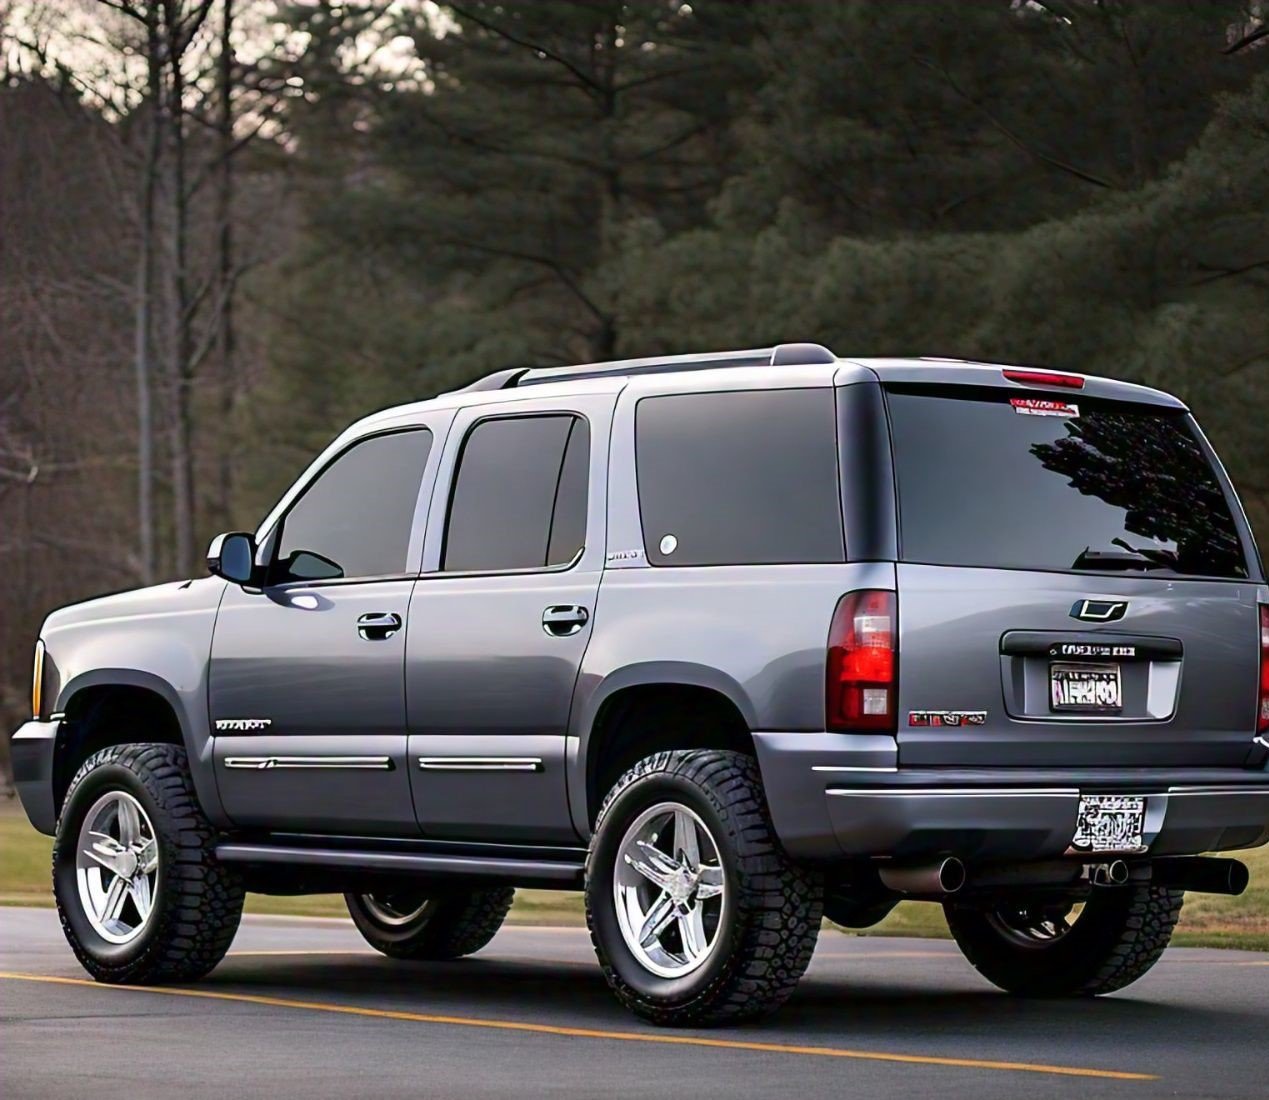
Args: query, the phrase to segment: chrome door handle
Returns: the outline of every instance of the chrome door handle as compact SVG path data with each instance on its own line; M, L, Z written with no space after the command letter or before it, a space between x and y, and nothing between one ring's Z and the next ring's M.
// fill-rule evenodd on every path
M400 616L394 613L368 613L359 617L357 621L359 637L366 640L384 640L393 636L402 627L402 620Z
M576 605L555 605L545 609L542 618L543 629L549 635L556 637L565 637L578 633L588 621L589 614L586 608Z

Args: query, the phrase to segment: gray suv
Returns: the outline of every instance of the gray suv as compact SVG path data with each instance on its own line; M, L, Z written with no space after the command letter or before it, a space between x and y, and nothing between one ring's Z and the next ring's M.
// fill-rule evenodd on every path
M455 393L378 413L350 427L319 456L252 533L222 534L208 550L209 576L93 600L51 614L36 645L33 716L11 739L17 786L33 825L56 837L52 877L65 934L85 969L102 982L192 981L218 964L238 926L244 893L344 892L355 924L377 950L398 959L452 959L481 949L501 926L517 886L585 891L588 923L604 975L623 1004L656 1024L701 1025L751 1018L783 1003L809 963L823 916L850 929L875 925L903 898L941 903L955 941L986 978L1016 995L1093 995L1141 977L1167 946L1187 889L1238 894L1248 881L1244 864L1201 854L1254 847L1269 840L1269 587L1245 516L1218 460L1182 402L1152 389L1075 374L946 360L851 360L807 345L498 373Z

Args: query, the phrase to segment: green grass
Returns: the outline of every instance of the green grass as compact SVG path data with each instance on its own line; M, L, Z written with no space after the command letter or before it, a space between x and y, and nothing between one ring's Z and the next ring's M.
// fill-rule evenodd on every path
M1252 851L1232 854L1247 863L1251 871L1251 886L1238 898L1201 894L1189 894L1173 943L1184 945L1269 950L1269 845ZM0 905L52 905L48 882L51 840L34 831L15 802L0 806ZM510 918L514 923L583 925L583 915L580 894L549 891L519 890ZM899 905L885 921L860 935L942 937L948 936L940 908L934 904L906 902ZM317 916L346 916L340 895L277 897L250 895L247 905L248 913Z

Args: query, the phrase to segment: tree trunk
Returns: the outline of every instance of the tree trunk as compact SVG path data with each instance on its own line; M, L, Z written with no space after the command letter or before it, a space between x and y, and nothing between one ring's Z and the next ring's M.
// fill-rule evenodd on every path
M152 376L152 333L151 298L154 291L156 195L161 156L163 102L157 23L152 17L147 23L149 118L149 131L143 167L135 312L135 367L137 394L138 526L139 573L143 584L152 584L155 578L154 536L155 532L153 460L153 434L151 388Z
M234 15L234 0L223 0L218 66L219 111L217 120L218 140L218 157L217 224L219 228L218 253L218 337L220 400L220 421L217 498L219 527L228 527L231 523L233 488L232 433L226 430L231 423L235 411L236 371L235 357L236 345L234 322L234 177L232 165L234 117L233 97L235 60L231 41Z
M189 235L189 215L186 170L184 80L180 3L170 0L165 6L168 26L169 104L168 118L171 135L171 182L169 198L171 204L173 353L171 442L174 554L177 572L183 573L193 566L194 528L194 472L192 410L192 373L193 338L188 275Z

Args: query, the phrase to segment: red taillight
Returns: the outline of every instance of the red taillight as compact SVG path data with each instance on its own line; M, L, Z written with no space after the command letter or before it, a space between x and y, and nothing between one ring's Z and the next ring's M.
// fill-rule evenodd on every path
M1269 605L1259 605L1260 661L1260 681L1257 732L1261 734L1269 732Z
M1004 379L1017 383L1027 385L1038 385L1076 389L1082 389L1085 380L1082 376L1054 372L1014 369L1006 369L1002 371Z
M828 642L826 688L826 721L828 730L895 731L897 698L897 606L894 592L880 590L861 590L846 594L840 600L834 613Z

